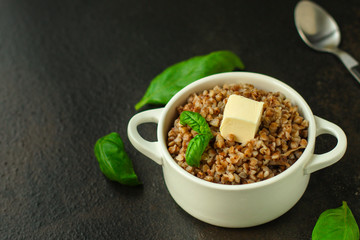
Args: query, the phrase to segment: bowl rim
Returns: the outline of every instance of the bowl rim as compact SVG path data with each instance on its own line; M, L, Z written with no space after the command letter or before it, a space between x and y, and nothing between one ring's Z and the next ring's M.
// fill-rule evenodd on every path
M288 177L298 171L302 171L305 176L304 168L311 159L314 150L316 133L315 119L310 107L301 95L291 87L278 79L263 74L251 72L226 72L208 76L195 81L185 87L172 97L170 101L166 105L163 110L160 117L157 130L157 137L161 149L163 161L165 161L175 170L190 181L208 188L230 191L247 190L251 190L267 186L280 181ZM167 140L162 131L165 131L167 136L168 129L164 129L165 121L170 121L165 117L167 117L169 110L178 106L172 106L181 98L186 99L191 93L200 91L191 90L210 82L215 84L213 86L219 85L216 82L226 81L224 79L234 78L235 77L249 78L251 80L268 82L277 88L283 88L290 93L291 96L285 95L292 103L296 102L298 107L301 102L302 116L309 121L308 134L308 144L300 158L290 167L283 172L271 178L258 182L246 184L229 185L211 182L199 178L189 173L179 166L171 156L166 146ZM258 88L255 84L248 82Z

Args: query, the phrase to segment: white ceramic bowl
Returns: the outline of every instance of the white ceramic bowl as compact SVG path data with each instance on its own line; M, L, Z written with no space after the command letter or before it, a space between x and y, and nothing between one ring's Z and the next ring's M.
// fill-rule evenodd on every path
M128 125L128 137L135 148L157 163L162 166L165 183L172 197L186 212L203 221L215 225L225 227L249 227L265 223L279 217L293 207L303 194L308 184L309 178L311 173L337 162L345 153L347 142L344 132L336 125L314 115L304 99L294 90L282 82L271 77L255 73L241 72L230 72L208 76L189 85L176 94L165 107L138 113L130 121ZM208 182L191 175L179 166L170 155L167 149L167 134L177 115L176 108L185 103L190 94L212 88L217 85L221 86L226 83L252 83L256 88L275 92L279 91L289 98L293 104L297 105L302 116L309 121L308 136L308 145L299 159L288 169L282 173L270 179L255 183L243 185L226 185ZM315 140L319 134L329 134L335 136L339 142L331 151L320 155L314 154ZM137 131L137 125L149 122L158 123L157 130L157 142L150 142L142 138Z

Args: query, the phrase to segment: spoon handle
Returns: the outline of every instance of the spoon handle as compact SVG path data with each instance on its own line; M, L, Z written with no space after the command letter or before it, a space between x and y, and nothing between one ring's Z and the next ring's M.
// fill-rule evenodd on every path
M360 68L359 64L355 66L350 69L350 71L357 81L360 83Z
M346 67L357 81L360 83L360 67L358 62L350 55L344 51L337 49L337 50L333 52L336 54Z

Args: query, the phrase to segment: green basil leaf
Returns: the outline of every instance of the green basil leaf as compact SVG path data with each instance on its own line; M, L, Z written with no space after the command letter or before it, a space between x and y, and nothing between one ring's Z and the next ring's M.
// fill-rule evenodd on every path
M327 210L321 214L313 230L312 235L312 240L327 240L331 239L352 240L359 240L359 228L353 215L346 202L344 201L341 207L335 209L331 209Z
M188 165L193 166L199 167L201 158L202 155L208 145L210 140L212 136L200 134L198 135L197 135L189 142L186 153L185 158Z
M183 111L180 115L180 123L183 125L189 125L192 129L198 133L189 143L187 149L185 156L186 161L190 166L194 166L199 167L201 158L202 155L209 143L209 142L213 137L211 130L205 118L202 117L199 113L188 111Z
M112 181L116 181L122 184L127 185L133 186L141 184L139 181L137 176L134 171L132 163L125 150L123 142L118 133L113 132L101 138L96 142L94 150L97 159L99 163L99 166L104 175Z
M240 58L230 51L218 51L202 56L197 56L170 66L152 80L143 98L135 105L136 111L146 104L165 104L180 90L187 85L198 79L217 73L226 72L234 70L235 68L244 69L244 66Z
M201 116L201 114L195 112L187 111L183 111L180 115L180 123L183 125L189 125L192 129L200 134L211 134L211 131L207 122L206 119Z

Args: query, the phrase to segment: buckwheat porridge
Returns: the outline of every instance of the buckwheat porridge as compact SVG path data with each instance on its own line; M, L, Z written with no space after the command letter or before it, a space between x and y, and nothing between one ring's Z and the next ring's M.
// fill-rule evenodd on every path
M174 122L173 126L168 133L168 151L179 166L191 174L210 182L226 184L244 184L256 182L270 178L283 172L298 160L307 144L308 122L299 114L297 106L293 106L285 96L277 92L268 92L260 90L249 84L226 84L221 87L216 86L212 89L192 94L187 100L186 104L177 108L179 114L184 111L190 111L200 113L207 121L214 137L210 142L202 155L199 167L193 167L188 165L185 159L186 149L191 139L198 134L188 126L181 125L178 117ZM260 126L254 138L246 143L239 143L234 141L234 136L230 135L226 140L222 137L219 130L223 115L225 105L231 94L240 95L258 101L264 102Z

